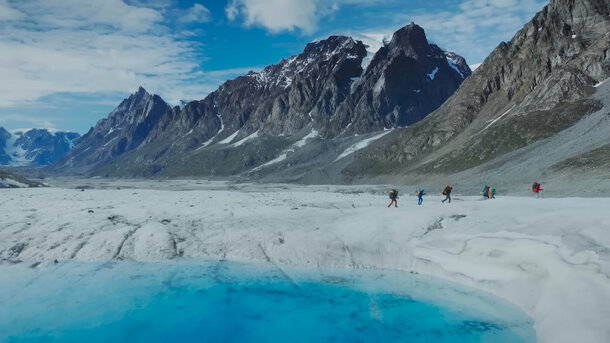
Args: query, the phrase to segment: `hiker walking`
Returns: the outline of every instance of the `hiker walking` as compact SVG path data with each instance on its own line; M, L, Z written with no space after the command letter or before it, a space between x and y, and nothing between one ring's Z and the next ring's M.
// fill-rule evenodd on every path
M416 191L416 195L418 196L418 205L421 205L423 202L423 197L425 194L425 193L424 189L420 189Z
M490 187L488 185L484 185L481 191L482 194L484 198L489 199L489 191Z
M451 198L450 193L451 195L452 188L450 185L446 185L446 186L443 191L442 194L445 195L445 199L441 201L443 203L448 200L448 203L451 203Z
M387 206L390 207L393 203L397 208L398 191L396 189L393 189L389 192L389 196L391 200L390 204Z
M489 192L489 198L491 199L495 199L496 191L495 187L491 187L490 185Z
M543 190L540 183L534 182L532 186L532 190L536 195L536 197L539 197L539 193Z

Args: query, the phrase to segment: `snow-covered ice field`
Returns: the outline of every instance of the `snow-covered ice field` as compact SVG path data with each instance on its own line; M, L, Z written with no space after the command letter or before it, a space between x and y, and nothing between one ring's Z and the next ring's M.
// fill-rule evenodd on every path
M0 262L38 266L68 259L98 261L123 259L152 260L195 258L272 263L278 266L293 265L317 267L380 268L407 271L436 276L478 288L499 296L518 306L534 319L539 342L610 342L610 218L607 214L610 204L609 198L550 198L502 197L485 201L477 197L460 197L458 188L451 204L441 204L441 196L425 196L423 206L417 206L411 189L402 189L398 208L388 208L387 188L379 186L318 186L230 184L197 181L135 182L104 183L104 189L42 188L0 190Z

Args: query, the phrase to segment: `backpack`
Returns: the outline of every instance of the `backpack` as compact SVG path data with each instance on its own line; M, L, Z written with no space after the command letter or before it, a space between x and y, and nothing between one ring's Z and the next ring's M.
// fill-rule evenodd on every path
M538 183L536 182L534 182L532 186L532 190L536 190L538 187Z
M396 190L391 190L389 194L390 199L395 199L399 196L396 195L398 195L398 191Z

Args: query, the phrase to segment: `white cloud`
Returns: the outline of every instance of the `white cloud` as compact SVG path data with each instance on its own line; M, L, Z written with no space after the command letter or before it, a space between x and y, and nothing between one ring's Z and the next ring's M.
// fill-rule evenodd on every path
M21 2L16 3L17 8L27 16L21 24L26 27L46 30L51 29L72 29L119 30L127 32L142 32L152 30L162 19L161 13L153 9L128 5L121 0L92 0L88 1L72 0L56 0L52 1L34 0L33 1Z
M265 28L272 33L277 33L283 31L293 31L299 29L305 33L312 33L315 29L318 21L316 10L317 8L315 0L232 0L225 9L227 17L231 20L235 20L240 13L244 18L244 22L246 26L260 26Z
M9 5L6 0L0 0L0 22L5 21L9 21L18 20L18 19L22 18L23 14Z
M241 16L246 26L260 26L272 33L278 33L284 31L292 31L299 30L306 34L314 33L317 28L318 21L322 18L338 12L343 5L358 5L379 6L395 0L230 0L225 9L225 13L228 19L232 21Z
M164 14L171 15L167 11L129 5L120 0L90 0L85 2L78 0L33 0L14 3L10 13L22 15L19 21L0 26L0 81L0 107L16 107L52 94L63 93L100 94L114 92L131 92L141 85L173 102L186 98L198 100L218 85L218 81L202 72L199 62L205 59L200 55L201 46L185 38L188 32L173 33L163 24ZM192 20L207 20L210 12L201 5L196 4L188 10ZM0 0L0 10L8 4ZM209 85L206 80L214 80Z
M510 40L517 31L523 27L524 23L528 22L537 11L541 10L548 0L466 0L460 4L457 11L442 11L411 16L407 17L426 29L428 36L444 48L458 52L467 53L471 55L486 56L502 41ZM476 60L468 62L478 63L483 61Z
M238 1L234 0L233 0L229 2L225 8L225 13L228 19L231 21L235 20L239 13L239 5Z
M6 124L18 123L22 125L26 125L30 127L27 129L22 129L22 131L26 131L32 128L45 128L57 131L55 123L51 121L48 117L37 116L27 115L12 113L4 113L0 118L0 127ZM19 129L13 128L12 127L11 131Z
M182 18L183 21L188 22L196 22L203 23L211 21L211 14L209 10L204 6L200 4L196 3L192 7L188 9L186 13Z

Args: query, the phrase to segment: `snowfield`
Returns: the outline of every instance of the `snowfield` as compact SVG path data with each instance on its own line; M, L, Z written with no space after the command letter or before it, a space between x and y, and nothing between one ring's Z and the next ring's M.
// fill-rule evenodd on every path
M198 181L123 182L93 184L98 189L49 188L9 189L0 191L0 262L42 267L56 260L109 260L113 259L158 260L181 258L220 259L304 266L393 269L437 276L490 292L516 304L535 320L539 342L610 342L610 218L607 214L610 199L500 197L485 201L476 197L460 197L458 188L451 204L441 204L441 196L425 196L423 206L416 206L416 197L404 195L415 189L402 189L398 208L386 208L389 201L386 186L317 186L230 184Z

